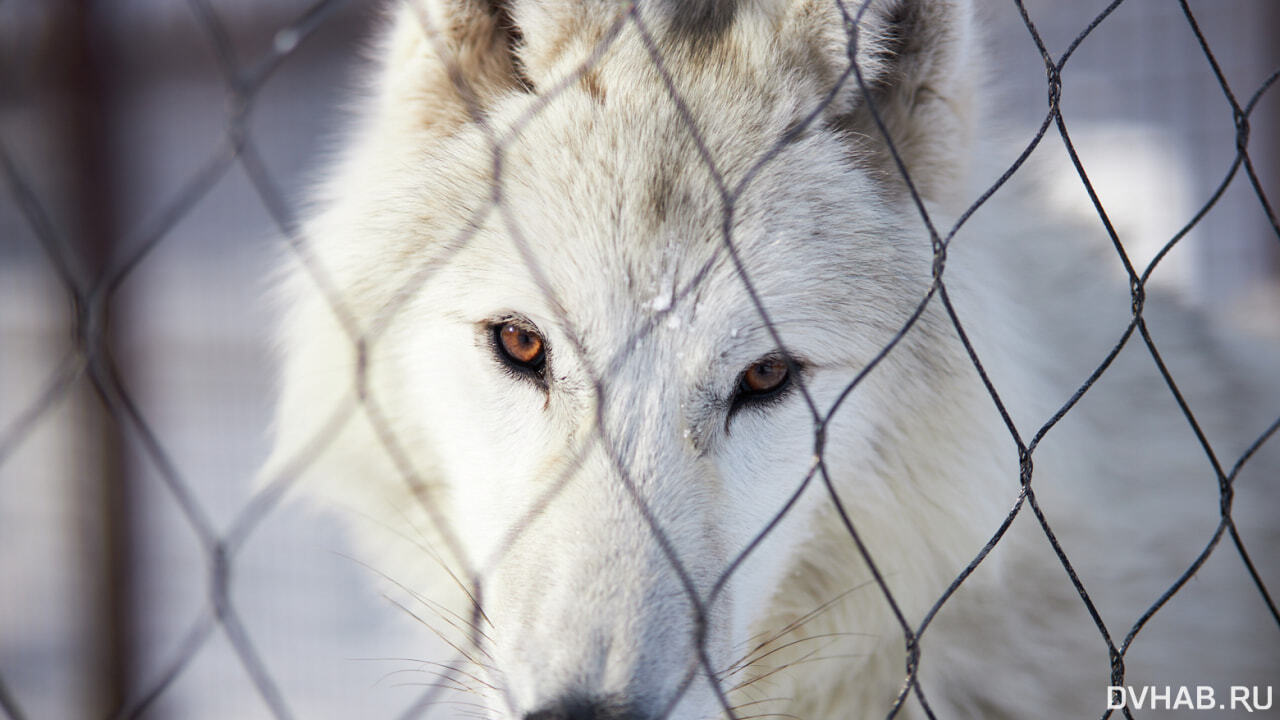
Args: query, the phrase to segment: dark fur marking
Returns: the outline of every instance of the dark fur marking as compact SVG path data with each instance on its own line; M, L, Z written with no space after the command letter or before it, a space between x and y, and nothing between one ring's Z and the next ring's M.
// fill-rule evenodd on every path
M604 105L606 98L606 93L604 88L600 83L599 75L593 70L588 70L582 73L580 80L584 91L599 104Z
M886 9L879 47L876 52L876 57L887 62L891 70L878 80L876 85L880 87L904 82L903 73L912 56L924 53L928 47L936 42L935 33L930 33L930 18L925 14L929 11L917 0L900 0Z
M650 181L648 191L648 199L653 211L653 216L658 224L664 223L669 210L674 190L674 179L670 168L666 167L664 162L656 171Z
M736 14L739 0L665 0L663 4L670 21L670 29L673 36L692 41L714 41L720 38L733 24Z
M483 0L488 12L494 19L496 28L503 33L515 78L522 88L528 92L535 92L534 85L527 75L524 65L520 57L519 50L524 45L524 39L522 31L516 24L513 17L510 0Z

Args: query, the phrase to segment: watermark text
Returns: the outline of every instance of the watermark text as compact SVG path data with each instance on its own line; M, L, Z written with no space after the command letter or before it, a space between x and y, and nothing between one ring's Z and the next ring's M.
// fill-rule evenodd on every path
M1272 686L1231 685L1225 693L1214 687L1205 685L1189 686L1152 686L1107 686L1107 709L1154 710L1229 710L1245 712L1266 711L1272 708Z

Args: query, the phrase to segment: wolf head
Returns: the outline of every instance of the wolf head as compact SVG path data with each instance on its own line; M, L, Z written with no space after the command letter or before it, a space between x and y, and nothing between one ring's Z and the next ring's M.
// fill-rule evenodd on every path
M933 251L916 202L947 204L964 172L974 75L967 5L943 0L742 0L538 3L432 0L400 6L388 36L380 82L304 236L306 250L290 281L283 393L272 474L315 473L307 481L420 543L377 565L466 620L457 682L472 687L500 718L705 718L747 701L752 685L824 683L816 666L775 674L769 668L805 657L815 627L841 628L860 658L902 644L890 605L847 529L851 523L897 587L931 582L953 570L955 550L935 538L971 539L956 516L988 513L964 487L918 485L894 449L899 436L931 439L941 453L963 440L961 356L931 312L915 317L932 281ZM832 666L836 679L857 671L856 663ZM821 714L824 700L795 704Z

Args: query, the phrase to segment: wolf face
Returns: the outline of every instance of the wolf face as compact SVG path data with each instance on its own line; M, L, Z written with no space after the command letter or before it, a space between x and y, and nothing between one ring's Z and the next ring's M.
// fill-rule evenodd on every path
M784 148L778 166L803 168L784 173L765 168L736 202L731 231L742 274L722 239L723 217L708 170L682 161L692 143L664 147L659 137L681 135L678 116L636 121L628 109L614 115L583 93L552 114L534 117L503 160L504 208L477 225L464 245L409 301L388 333L402 334L415 367L429 368L430 382L404 381L396 413L424 412L419 420L441 474L457 479L446 491L458 544L485 580L485 613L493 623L490 652L519 711L601 691L630 707L644 701L669 702L691 669L707 671L693 641L702 635L706 665L722 673L743 650L750 628L786 571L821 489L806 493L796 521L718 588L723 574L800 488L814 473L815 410L826 413L851 378L906 320L913 308L896 298L920 297L927 287L928 258L877 247L876 237L898 232L893 218L860 218L848 195L876 203L875 190L860 174L836 161L844 150L833 135L815 133ZM479 130L446 143L447 175L461 171L459 158L475 157L477 176L489 165ZM841 438L873 435L853 406L826 429ZM586 150L570 145L582 118L594 115L592 133ZM656 106L664 91L656 81L644 103ZM706 683L699 681L688 697L707 696ZM769 312L772 334L752 296ZM453 237L469 232L460 224L446 231ZM694 716L712 711L704 698ZM824 230L833 215L847 220Z
M482 653L494 710L516 718L565 707L622 708L612 717L706 717L719 712L729 689L749 678L750 639L807 540L828 482L874 496L889 491L855 469L873 467L878 418L865 407L911 401L912 362L890 362L880 374L891 392L870 387L830 414L846 387L909 318L930 284L929 244L885 242L921 229L900 186L875 179L880 162L856 135L865 107L850 87L837 87L848 46L838 6L734 7L722 27L689 28L677 7L606 6L572 22L547 7L446 3L405 7L395 27L379 106L334 188L331 207L310 232L363 329L378 328L368 347L368 391L389 417L448 528L435 529L441 552L483 593ZM924 4L875 7L866 16L861 61L885 100L918 89L888 86L927 58L889 45L936 8ZM343 349L332 346L304 361L333 363L320 377L343 373ZM927 356L913 336L903 351L936 372L948 359ZM400 477L370 478L368 467L343 482L396 487ZM921 143L910 150L924 163L935 150ZM369 192L346 195L353 175ZM314 327L297 341L315 344Z
M276 467L328 436L311 481L426 546L394 556L392 577L444 604L463 630L457 675L501 718L701 718L750 715L764 687L790 688L797 696L784 711L825 718L891 703L902 676L904 623L915 624L1003 518L1018 488L992 493L994 483L1018 476L1006 431L938 304L923 305L934 283L935 250L916 201L942 212L962 194L974 72L967 5L939 0L858 3L768 2L549 4L435 0L402 6L389 34L380 84L306 234L315 262L292 276ZM801 665L830 640L848 659L824 675Z

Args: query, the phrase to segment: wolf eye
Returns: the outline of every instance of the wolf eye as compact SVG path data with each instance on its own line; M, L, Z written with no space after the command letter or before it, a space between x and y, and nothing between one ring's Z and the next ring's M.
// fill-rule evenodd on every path
M726 430L737 411L748 405L763 406L779 401L785 397L791 385L793 371L802 366L794 359L771 355L758 360L746 368L739 377L726 419Z
M509 365L521 370L536 372L540 371L544 365L546 356L544 339L537 332L522 324L511 322L494 325L495 344L502 360Z
M782 358L774 357L769 357L756 362L747 368L741 376L738 387L739 396L745 398L762 399L780 392L788 384L790 377L789 365Z

